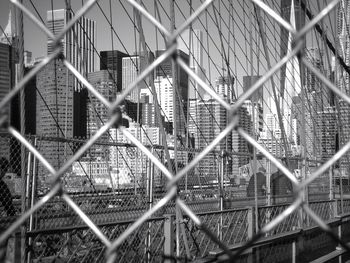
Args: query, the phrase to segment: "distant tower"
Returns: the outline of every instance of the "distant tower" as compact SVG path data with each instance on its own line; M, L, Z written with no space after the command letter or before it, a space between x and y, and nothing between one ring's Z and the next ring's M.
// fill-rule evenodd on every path
M94 47L96 42L96 22L85 17L82 17L65 36L61 41L63 49L63 54L68 61L84 76L87 78L88 73L95 71ZM79 81L73 76L73 90L74 94L73 101L74 106L73 107L73 136L86 137L87 127L87 118L86 114L87 110L87 91ZM54 34L56 36L64 29L73 16L73 12L65 9L58 9L60 10L47 11L47 26ZM48 38L47 49L48 54L53 53L53 40Z
M187 29L181 34L181 38L178 39L178 46L180 50L189 55L189 66L202 80L206 82L206 77L205 79L206 72L204 68L203 57L204 52L203 31L196 29L191 30ZM188 99L198 99L203 98L205 92L196 81L189 77L188 92Z
M292 4L294 4L295 26L296 30L300 30L305 24L305 12L301 8L301 2L305 2L305 0L281 0L281 15L286 21L291 22L291 10ZM289 31L282 26L281 27L280 52L280 58L286 56L288 49L289 35ZM281 97L286 98L294 95L287 95L291 92L286 90L286 76L287 72L286 65L281 67L281 74L280 83Z
M229 103L232 102L233 102L234 86L234 81L235 81L234 77L231 77L231 79L227 76L221 76L217 78L215 82L215 90L217 94L226 99Z
M10 45L15 44L14 41L15 41L16 33L16 8L11 7L9 12L9 16L8 23L0 37L0 43L4 43Z

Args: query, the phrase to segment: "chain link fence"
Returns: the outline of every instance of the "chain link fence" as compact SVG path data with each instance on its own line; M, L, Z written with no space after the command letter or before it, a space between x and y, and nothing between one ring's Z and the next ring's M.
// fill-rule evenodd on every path
M9 250L17 248L19 228L21 229L22 257L31 262L120 262L190 260L196 259L249 261L254 257L258 262L273 261L278 257L308 259L307 250L317 241L320 247L327 248L314 258L333 252L338 245L345 251L350 252L346 213L350 211L350 202L347 198L349 187L343 175L348 163L346 153L350 147L347 138L336 153L321 161L310 160L307 150L293 162L288 157L290 149L272 151L242 121L242 105L290 61L298 57L304 68L310 71L345 104L350 102L350 97L306 60L303 52L305 37L339 4L339 0L331 1L301 29L297 30L270 6L259 0L252 1L251 6L258 18L263 11L265 19L272 19L293 36L294 45L286 55L271 66L268 61L266 72L231 104L225 100L192 69L176 51L180 35L201 17L214 4L213 0L202 1L175 29L175 1L170 1L172 27L170 31L140 1L126 0L134 9L139 24L142 17L158 29L166 41L167 49L143 70L116 99L111 101L100 93L63 55L61 41L90 9L99 4L96 0L88 0L57 35L52 32L20 1L11 0L12 4L52 40L53 53L44 58L0 100L0 110L4 109L27 84L34 77L48 65L65 70L87 89L90 96L108 110L110 117L87 139L64 139L59 136L46 137L27 136L12 126L5 114L1 115L0 122L3 132L0 137L1 149L1 176L2 208L0 244L2 253L7 245ZM163 62L171 59L172 67L186 74L218 104L230 120L203 149L189 149L178 144L176 131L184 128L180 125L175 129L173 145L160 145L149 144L124 126L120 104L131 93ZM235 182L229 177L231 167L237 168L253 160L251 179L245 183ZM223 150L222 141L232 139L232 130L245 141L236 152ZM176 103L174 122L176 126L181 107ZM145 46L143 33L139 31L141 44ZM161 124L159 105L156 101L157 115ZM279 234L287 234L287 240L282 240ZM295 176L295 167L299 168L300 176ZM180 83L174 78L174 87Z

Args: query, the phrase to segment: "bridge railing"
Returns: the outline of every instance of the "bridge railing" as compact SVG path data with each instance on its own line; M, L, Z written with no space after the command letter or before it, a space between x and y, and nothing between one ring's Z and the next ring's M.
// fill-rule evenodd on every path
M149 219L130 235L118 249L118 262L124 262L137 260L155 262L163 261L168 258L176 259L176 231L180 231L179 259L195 259L213 256L223 250L213 241L214 237L223 242L234 250L242 246L255 233L255 216L253 207L246 208L197 213L198 217L215 236L211 238L187 216L184 216L182 221L177 224L175 214L167 214ZM90 260L104 261L106 254L105 248L101 241L95 237L90 229L82 224L76 226L72 220L70 227L67 223L64 227L54 227L38 229L28 232L31 246L33 263L39 260L69 259L75 261ZM286 218L275 230L265 234L259 246L261 251L259 255L261 260L273 258L272 252L277 248L286 249L285 257L291 253L290 248L295 242L295 234L302 234L306 245L312 243L312 231L320 231L313 222L300 224L300 214L296 211ZM346 226L348 222L346 215L338 213L336 207L340 200L313 202L309 204L325 222L331 222L332 227L338 232L337 228L344 224L341 229L343 237L350 237L350 233ZM286 209L287 204L283 205L264 206L259 208L258 223L259 229L270 222ZM109 238L113 239L128 228L134 220L122 220L98 224L101 229ZM325 235L324 239L329 237L321 232L317 236L318 243L322 239L321 235ZM269 242L274 245L267 252L266 247ZM350 209L350 201L344 199L344 203L349 205L345 210ZM283 242L280 238L281 235L287 237ZM185 233L187 242L184 242L183 235ZM249 253L253 253L252 249Z

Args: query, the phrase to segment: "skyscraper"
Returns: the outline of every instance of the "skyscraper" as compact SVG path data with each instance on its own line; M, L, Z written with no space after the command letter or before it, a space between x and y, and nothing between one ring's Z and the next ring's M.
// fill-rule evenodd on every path
M136 80L137 76L140 75L143 70L154 60L153 53L149 53L147 57L143 54L139 55L134 55L130 57L122 57L122 90L125 90L132 82ZM133 102L138 102L141 90L148 89L148 84L146 79L143 79L131 93L127 97L127 99ZM146 60L148 56L149 61ZM151 76L151 77L153 81L153 76Z
M337 25L338 47L339 54L343 59L346 65L350 65L350 42L349 38L350 14L350 0L343 0L338 4L337 15ZM340 147L342 146L350 140L350 105L339 97L339 126L339 141ZM337 63L335 71L337 75L337 85L340 90L350 96L350 77L348 73ZM350 155L347 153L341 161L341 165L340 166L342 174L348 173L349 165L345 165L342 161L349 162L350 160Z
M335 154L336 148L336 143L337 125L337 112L334 106L327 106L322 111L318 112L318 118L316 119L317 125L316 135L318 139L318 143L322 146L317 153L317 159L324 161L328 160Z
M281 17L288 21L294 20L295 24L295 29L300 30L305 24L305 12L301 8L301 2L305 2L305 0L281 0ZM282 26L280 28L280 57L285 57L288 51L288 46L290 43L289 39L291 38L289 31ZM289 91L287 91L286 83L286 74L288 74L288 70L286 65L281 67L280 90L280 94L282 98L287 98L294 95ZM292 12L293 7L294 5L294 12ZM292 14L294 14L294 18L293 20ZM292 95L288 95L288 93L291 94Z
M178 40L178 46L180 50L189 55L189 67L204 81L206 81L205 76L206 72L204 68L203 57L204 50L203 33L200 29L194 29L190 30L188 29L183 32ZM196 81L189 77L188 91L188 99L198 99L203 98L205 92Z
M232 134L232 151L243 155L239 155L233 156L232 165L232 173L233 177L235 177L239 175L239 168L249 163L250 159L249 155L248 157L249 152L248 143L244 138L235 131L233 131ZM239 127L241 127L247 132L251 134L252 132L252 126L251 117L245 107L241 107L239 111ZM244 155L245 153L246 155L245 157Z
M254 129L255 134L259 139L260 133L261 133L263 129L263 125L264 109L263 110L264 96L263 98L264 93L263 91L264 87L260 87L250 98L245 104L246 108L247 109L252 121ZM260 78L262 76L255 75L253 76L243 76L243 92L247 92L251 86L255 84Z
M234 77L231 77L231 79L227 76L221 76L217 78L215 82L215 90L217 94L226 99L229 103L233 101L234 97L234 81L235 81Z
M198 122L200 118L199 115L199 105L198 107L199 100L197 99L189 99L189 104L188 102L189 107L188 112L189 110L188 127L188 128L190 136L194 138L194 143L195 147L198 147L199 143L199 138L200 134L199 127L199 122Z
M247 110L249 115L251 119L252 125L253 130L254 128L254 135L258 138L259 138L261 131L262 133L263 127L263 109L262 105L258 102L253 102L250 100L246 100L243 105Z
M95 61L94 48L96 41L96 22L83 16L73 27L65 36L61 41L64 56L82 75L87 76L87 73L95 71ZM57 9L59 10L47 11L47 26L54 34L56 36L66 27L68 22L72 19L73 15L72 11L64 9ZM53 40L48 38L47 49L48 54L53 53ZM75 89L79 89L76 79L74 86Z
M10 9L8 24L0 38L0 100L2 100L9 91L14 88L16 84L18 60L18 43L15 30L15 19L16 9ZM25 107L25 134L35 134L36 116L36 111L35 107L36 101L36 88L35 77L26 84L24 89ZM0 138L1 147L0 156L3 156L9 160L11 165L11 171L19 175L21 172L21 163L18 155L20 152L20 143L13 138ZM14 97L3 109L1 109L0 115L7 115L8 119L7 120L10 125L19 131L21 130L20 119L21 121L20 106L20 96L18 92ZM26 58L28 58L29 51L25 51L25 67L26 65ZM28 73L31 69L25 68L24 74Z
M88 80L93 87L106 99L111 102L116 99L117 88L113 80L114 71L101 70L101 71L92 72L88 74ZM90 134L94 134L100 126L104 125L110 119L109 110L102 102L92 95L91 94L88 106L88 131Z
M179 114L175 115L178 133L183 135L185 132L185 119L187 115L188 84L188 75L180 66L176 65L177 77L177 96L175 96L175 109L168 103L168 111L174 111ZM173 85L174 77L172 65L172 59L168 58L159 65L156 69L156 79L161 80L160 84L167 89L162 91L163 95L166 92L173 95ZM177 49L177 55L181 57L188 65L189 62L189 56L182 51ZM166 51L162 50L158 50L154 53L156 54L156 58L162 55ZM162 98L166 101L173 99L167 98ZM166 117L164 121L167 121ZM173 119L173 117L170 118Z
M173 115L174 111L173 106L173 85L172 87L173 80L171 77L165 78L161 77L157 77L154 83L158 101L160 106L162 110L161 113L165 115L165 121L168 122L173 122Z
M101 51L100 54L100 70L107 70L114 71L115 75L112 77L116 80L117 90L119 93L122 89L122 62L124 57L128 57L128 55L120 51L116 50L110 50L108 51Z
M181 98L183 101L187 101L188 95L188 76L186 72L179 66L177 64L177 78L179 83L179 87L178 87ZM172 65L172 59L168 58L159 65L156 69L156 77L161 77L165 78L169 77L173 78ZM181 50L177 50L177 55L181 57L188 65L189 63L189 56L182 51ZM157 50L155 53L155 57L157 58L162 55L165 51L166 50Z
M8 23L3 33L0 38L0 100L2 100L6 95L16 84L16 63L18 63L17 45L18 43L16 36L15 17L16 9L10 9ZM20 143L13 138L0 137L1 148L0 151L0 157L4 157L9 160L11 171L19 175L21 174L21 164L17 154L20 152ZM0 110L0 115L7 115L7 123L16 129L20 131L20 110L19 112L20 104L19 95L17 94L5 107ZM0 131L7 132L6 128Z
M262 76L255 75L253 76L243 76L243 91L246 92L248 91L250 87L256 83L260 78ZM264 93L263 91L264 87L260 87L251 97L250 100L254 102L259 102L262 106L262 103L264 99L263 97Z
M315 74L305 67L304 73L306 97L305 113L305 134L307 154L309 158L321 158L322 154L321 153L323 148L329 146L321 144L325 135L319 130L324 130L324 121L330 116L329 111L329 107L333 104L331 91L323 84ZM318 48L307 47L305 51L305 57L313 66L326 75L323 66L323 51ZM300 111L302 107L300 105L297 113L298 117L298 122L302 122ZM327 108L326 112L323 111Z
M15 68L14 57L15 53L13 48L8 44L0 43L0 101L6 96L15 84ZM10 142L9 138L0 137L0 141L1 145L0 150L0 157L9 158L10 154ZM11 124L13 117L11 113L11 109L17 104L11 101L11 103L8 103L5 107L0 110L0 115L2 116L7 115L7 122ZM0 129L3 132L7 132L6 129Z
M61 60L57 59L47 65L38 73L36 78L38 91L37 98L37 134L43 136L58 137L73 138L73 133L74 118L73 103L73 92L74 90L73 79ZM58 169L72 153L68 145L68 144L57 141L47 141L43 140L40 146L41 151L44 155L44 156L55 169ZM39 176L41 180L45 180L47 172L45 168L40 165L39 170Z
M219 103L213 99L203 100L199 101L198 106L198 124L200 132L199 139L199 148L204 148L215 139L220 132L226 128L228 120L228 113L226 109ZM211 153L206 156L200 161L199 166L199 172L209 180L213 180L217 179L218 170L220 161L218 158L221 151L231 152L232 148L232 138L230 134L225 137L215 148L216 153ZM232 173L232 167L231 162L226 162L224 169L225 172L229 177Z
M81 74L87 78L88 73L95 71L95 63L94 46L96 42L96 22L85 17L81 17L78 21L68 32L61 41L64 56ZM87 127L86 128L87 119L86 115L87 109L87 91L79 81L73 76L73 88L73 136L86 137ZM47 26L54 34L56 36L66 27L68 22L72 19L74 13L70 10L60 9L59 10L47 11ZM47 51L50 55L53 51L53 39L48 39L47 46ZM71 80L67 80L68 83Z

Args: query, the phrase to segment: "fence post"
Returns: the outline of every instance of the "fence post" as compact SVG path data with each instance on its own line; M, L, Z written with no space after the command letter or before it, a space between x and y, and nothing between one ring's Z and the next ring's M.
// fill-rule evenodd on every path
M338 203L337 199L334 199L332 204L333 206L333 216L334 218L338 216Z
M224 181L223 183L224 177L224 157L225 153L222 149L221 154L221 160L219 166L219 176L218 181L220 184L220 211L222 212L224 208ZM220 215L220 221L218 227L218 235L220 240L222 240L223 236L222 234L223 222L223 216L221 212Z
M248 239L251 239L253 237L254 233L254 227L255 225L253 211L253 207L248 207L247 218L248 229L247 230Z
M333 174L332 165L329 169L329 199L332 200L334 199L334 195L333 182Z
M247 237L249 241L253 236L255 231L254 232L255 224L255 216L254 218L253 211L254 211L253 207L249 207L247 213ZM253 248L248 248L247 251L248 255L247 262L250 263L254 262L253 257Z
M153 162L149 159L148 160L148 167L146 168L147 172L147 185L148 203L149 207L147 208L152 209L153 203L153 188L154 170L154 166ZM152 223L148 221L148 229L147 233L145 250L146 262L150 262L151 260L151 235ZM154 154L154 149L152 146L152 154Z
M165 219L164 224L164 255L165 259L164 262L172 262L171 258L174 256L174 242L175 238L174 233L174 218L175 216L171 214L166 214L168 215L164 215Z
M297 258L297 253L296 240L294 239L292 243L292 263L296 263L297 261L296 262Z

